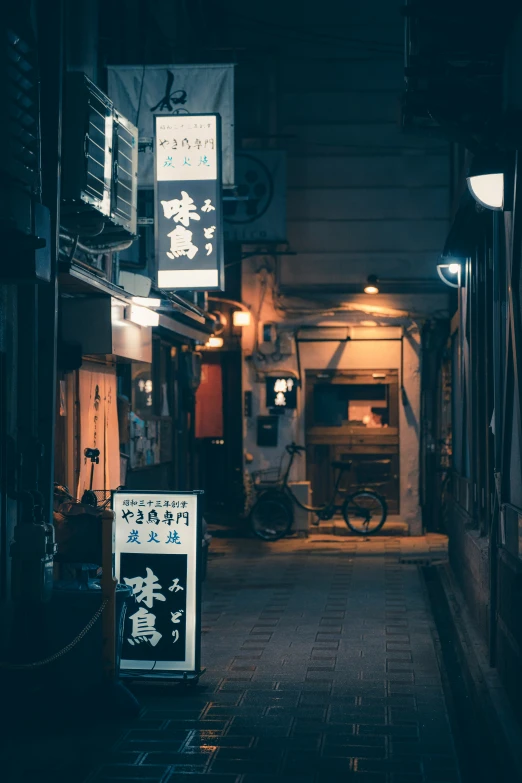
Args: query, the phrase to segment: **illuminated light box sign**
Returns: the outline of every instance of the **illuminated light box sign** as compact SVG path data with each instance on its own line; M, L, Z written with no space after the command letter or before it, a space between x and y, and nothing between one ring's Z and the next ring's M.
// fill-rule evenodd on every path
M279 377L271 377L266 379L266 404L268 408L293 409L297 409L297 381L294 377L288 376L283 376Z
M156 251L158 263L158 287L162 289L185 290L224 290L223 238L221 190L222 190L220 120L219 114L187 115L154 116L155 140L155 213Z
M113 495L113 508L115 515L115 574L118 581L132 589L132 595L125 619L121 660L121 674L149 675L175 677L198 677L200 672L200 582L199 575L202 531L200 502L202 493L116 491Z

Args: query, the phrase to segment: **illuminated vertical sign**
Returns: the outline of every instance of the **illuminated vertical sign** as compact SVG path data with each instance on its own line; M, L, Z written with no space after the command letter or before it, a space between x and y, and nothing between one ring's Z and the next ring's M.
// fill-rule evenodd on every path
M219 114L202 115L156 115L154 119L155 141L155 218L158 285L159 289L188 290L224 290L223 237L221 191L222 187L220 121Z
M280 377L270 377L266 379L266 403L268 408L296 409L297 405L297 382L295 378L291 376L284 376Z
M200 676L200 588L199 565L202 535L200 502L201 492L172 492L118 491L113 494L113 510L115 514L115 575L119 582L131 588L132 594L125 618L121 662L122 673L142 675L152 674L170 676Z

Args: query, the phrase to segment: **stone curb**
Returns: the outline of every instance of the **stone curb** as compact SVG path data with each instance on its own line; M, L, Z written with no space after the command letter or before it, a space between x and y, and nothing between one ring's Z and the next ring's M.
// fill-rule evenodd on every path
M466 606L465 600L452 574L450 564L446 563L434 566L445 598L453 632L453 638L473 704L481 721L492 741L496 757L506 776L505 780L522 780L522 729L512 709L496 669L490 667L486 647L475 628Z

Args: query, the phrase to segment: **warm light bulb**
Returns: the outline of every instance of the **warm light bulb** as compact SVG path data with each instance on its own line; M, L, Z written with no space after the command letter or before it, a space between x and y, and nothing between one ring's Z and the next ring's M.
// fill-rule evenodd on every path
M371 295L378 294L379 290L376 286L372 285L369 285L364 288L364 292Z
M471 176L467 178L468 186L472 194L476 201L487 208L495 210L502 210L504 202L504 177L503 173L493 173L475 176Z
M448 271L452 274L457 274L460 270L460 264L456 263L450 263L448 267Z
M244 310L238 310L233 312L233 325L238 327L249 326L251 322L251 312Z
M205 347L212 348L220 348L224 345L224 341L222 337L211 336L207 342Z

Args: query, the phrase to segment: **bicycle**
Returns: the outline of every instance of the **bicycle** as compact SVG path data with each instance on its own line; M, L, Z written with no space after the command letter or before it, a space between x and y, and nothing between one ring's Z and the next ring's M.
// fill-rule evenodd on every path
M307 449L292 442L285 448L290 457L286 469L281 477L282 459L279 468L254 473L254 480L261 491L250 512L250 524L254 535L266 541L275 541L287 535L292 527L294 504L302 509L316 514L318 525L320 520L331 520L336 513L341 513L349 529L357 535L375 535L383 526L387 517L387 506L385 498L372 490L364 488L359 489L347 496L341 504L336 503L337 496L341 493L340 484L343 473L351 469L351 462L332 462L332 467L338 471L331 499L321 506L310 506L303 503L297 498L289 485L288 480L295 457ZM277 472L277 478L272 478Z

